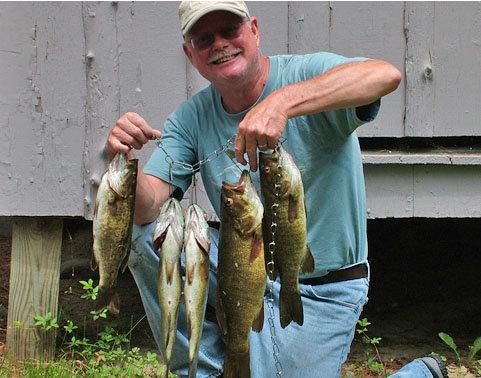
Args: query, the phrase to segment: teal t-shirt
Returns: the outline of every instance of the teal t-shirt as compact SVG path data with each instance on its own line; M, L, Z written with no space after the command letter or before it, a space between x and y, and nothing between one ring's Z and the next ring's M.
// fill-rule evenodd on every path
M367 116L364 121L357 117L355 108L327 111L312 115L296 117L289 120L282 135L283 146L293 157L301 173L305 194L307 214L308 242L315 260L315 272L304 277L321 276L332 270L362 262L367 260L366 210L364 181L359 143L354 130L366 121L374 119L379 109L379 101L367 108ZM162 134L162 148L157 148L144 168L144 172L169 182L170 175L165 150L174 161L193 164L209 156L237 132L238 125L249 109L237 114L229 114L223 108L220 96L211 85L182 104L166 120ZM273 91L286 85L311 78L343 63L365 60L365 58L348 58L330 53L317 53L306 55L286 55L270 57L270 69L268 81L256 104ZM200 167L200 171L205 189L216 213L220 215L220 193L222 181L237 182L244 167L232 160L227 154L223 153ZM191 183L191 169L175 164L171 170L172 183L185 192ZM250 173L260 196L259 171Z

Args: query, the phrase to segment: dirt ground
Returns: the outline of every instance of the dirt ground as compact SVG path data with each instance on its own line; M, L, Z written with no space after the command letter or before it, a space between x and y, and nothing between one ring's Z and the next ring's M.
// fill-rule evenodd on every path
M368 226L370 259L372 272L369 300L361 317L367 317L372 324L369 328L369 336L382 338L379 348L381 357L391 370L396 370L412 359L435 352L447 356L451 361L453 356L436 335L440 332L446 332L454 338L462 354L466 355L469 346L477 336L481 336L481 294L479 276L481 264L481 240L478 236L481 228L481 220L460 219L456 220L436 220L418 219L396 220L370 220ZM61 318L72 320L83 328L86 337L93 337L103 324L89 320L87 301L80 299L81 287L78 280L96 276L88 268L74 268L80 262L83 266L90 258L91 234L91 223L81 220L65 220L62 259L63 270L60 285L59 309ZM128 331L144 314L139 294L132 276L127 270L119 279L119 288L121 303L121 315L115 320L117 328L122 331ZM5 342L8 300L8 284L11 241L8 237L0 238L0 343ZM145 318L132 333L132 344L147 349L156 350L155 343ZM354 362L361 363L366 360L366 347L357 336L352 346L348 364Z

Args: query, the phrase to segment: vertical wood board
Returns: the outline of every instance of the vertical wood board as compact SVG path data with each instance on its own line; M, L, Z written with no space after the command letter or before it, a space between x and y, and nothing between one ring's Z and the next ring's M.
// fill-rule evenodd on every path
M435 82L435 99L434 104L435 122L434 136L480 135L481 113L481 2L434 2L434 12L435 70L432 77Z
M330 35L330 24L331 10L329 2L318 2L292 1L288 3L288 45L290 54L305 54L323 51L329 51Z
M45 316L49 311L53 318L57 317L60 270L60 259L62 236L62 219L46 218L42 219L38 218L19 218L14 221L12 229L12 245L7 328L7 351L15 360L36 359L53 359L55 352L55 330L49 331L43 331L35 325L34 317L38 315Z
M13 88L2 88L11 94L6 97L6 104L2 104L2 122L6 122L6 128L1 131L3 141L9 145L5 152L1 152L2 170L6 170L7 179L1 190L5 194L0 197L0 215L81 215L83 207L82 198L82 163L84 128L84 109L85 87L83 59L84 41L81 19L81 3L59 3L11 3L2 8L0 24L9 19L19 22L20 27L12 25L13 30L6 33L2 40L8 50L20 52L10 54L23 60L18 66L8 65L14 81ZM11 41L7 41L8 36L13 37Z
M405 41L403 30L403 2L331 2L330 31L330 51L349 57L362 56L369 58L386 60L392 63L402 72L404 71ZM404 135L404 99L405 85L403 81L395 92L383 98L380 113L375 121L359 128L359 136L366 137L377 136L400 137Z
M434 2L405 2L406 58L406 103L405 136L414 136L430 137L434 136L435 120L434 107L436 83L439 79L435 61L434 30Z
M84 170L83 174L84 188L84 218L92 219L94 208L96 192L102 176L107 167L106 157L104 151L107 136L116 119L120 116L119 53L117 38L117 8L110 2L83 2L82 7L83 28L85 37L86 73L86 107L85 118L86 126L85 131Z

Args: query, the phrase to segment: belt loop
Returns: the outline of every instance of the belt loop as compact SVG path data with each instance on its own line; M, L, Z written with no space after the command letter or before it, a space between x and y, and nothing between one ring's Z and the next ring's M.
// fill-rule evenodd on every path
M370 283L371 271L370 265L368 261L365 262L367 269L367 279L368 283Z

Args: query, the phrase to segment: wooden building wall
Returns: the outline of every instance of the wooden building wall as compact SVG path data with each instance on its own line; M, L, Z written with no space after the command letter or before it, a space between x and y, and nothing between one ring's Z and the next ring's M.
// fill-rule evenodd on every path
M0 216L81 216L91 220L97 184L106 166L101 152L109 129L118 116L127 111L139 112L153 127L162 128L163 121L178 104L207 84L190 66L183 55L177 14L178 2L2 2L0 6L0 195ZM396 92L384 98L381 113L376 121L359 129L360 137L429 137L476 136L481 135L481 2L249 2L251 14L259 17L262 37L261 47L266 54L303 53L326 50L349 56L363 56L389 60L405 73L404 80ZM473 148L469 151L426 151L417 155L407 151L364 151L369 217L480 217L481 213L479 154ZM139 154L144 163L154 147L153 143Z

